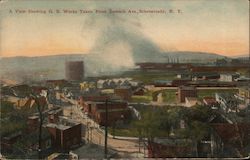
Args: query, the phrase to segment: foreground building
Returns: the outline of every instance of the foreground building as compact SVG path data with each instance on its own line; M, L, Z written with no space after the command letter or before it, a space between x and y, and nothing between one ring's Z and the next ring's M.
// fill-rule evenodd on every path
M195 155L193 154L195 150L194 150L192 141L188 139L180 139L162 138L154 138L154 140L148 143L148 158L164 158L169 157L167 158L172 158L179 157L177 158L184 157L192 157Z
M78 123L66 118L60 117L60 118L59 122L55 123L48 123L46 126L51 136L52 147L58 150L66 151L73 147L78 146L82 143L82 138L81 140L82 134L82 128L81 123Z

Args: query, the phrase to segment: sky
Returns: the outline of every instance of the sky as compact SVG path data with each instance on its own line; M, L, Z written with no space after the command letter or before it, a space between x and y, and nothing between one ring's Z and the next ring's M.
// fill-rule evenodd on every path
M0 3L0 54L2 57L25 56L37 56L67 54L89 54L93 52L101 52L102 50L97 51L96 47L103 35L107 41L112 41L112 33L116 34L116 28L122 28L129 32L136 33L135 35L143 37L159 48L162 52L175 51L194 51L215 53L227 56L235 56L249 53L249 0L127 0L126 2L117 0L109 0L105 1L99 0L74 0L70 1L64 0L2 0ZM140 13L139 10L149 10L157 11L162 10L166 13ZM109 9L126 11L124 13L109 13ZM64 13L64 10L73 10L77 13ZM96 13L96 10L106 10L108 13ZM94 13L81 13L80 10L91 11ZM108 30L114 31L110 34L102 34ZM127 13L133 9L137 13ZM127 45L122 40L120 45ZM171 9L175 13L169 13ZM53 12L49 14L49 9ZM119 42L119 37L115 37ZM57 9L60 13L56 13Z

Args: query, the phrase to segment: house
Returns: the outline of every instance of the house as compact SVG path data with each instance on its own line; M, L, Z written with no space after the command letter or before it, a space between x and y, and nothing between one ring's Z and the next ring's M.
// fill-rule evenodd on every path
M46 85L51 87L54 86L52 87L61 86L65 86L69 84L69 82L63 79L58 79L60 80L47 80L45 83Z
M163 138L154 138L153 140L148 142L148 158L182 158L193 157L194 149L193 145L191 140L189 139Z
M109 97L108 96L100 95L88 95L84 96L80 96L79 100L78 101L79 105L83 107L82 108L83 112L89 114L87 115L91 115L91 107L92 102L102 102L106 101Z
M183 79L190 78L190 74L188 73L179 73L175 76L179 79Z
M248 87L240 87L239 90L238 94L236 96L240 99L244 101L244 102L249 104L250 102L250 88Z
M233 74L227 73L222 73L224 74L220 74L220 79L219 80L223 82L230 82L237 81L235 80L241 76L237 73L231 73Z
M96 85L98 89L102 89L104 86L105 80L98 80Z
M96 88L96 83L94 82L89 82L85 81L81 83L80 84L80 89L83 91L94 89Z
M140 87L136 88L133 92L133 95L139 96L143 96L146 92L147 90L146 89L142 87Z
M31 108L35 106L36 105L35 101L32 97L18 98L20 97L11 96L7 96L6 99L7 101L12 102L17 109L24 108ZM38 101L41 106L46 106L47 104L47 99L45 97L41 96L42 97L37 98L37 103Z
M235 96L233 94L229 93L217 93L215 94L216 100L220 105L220 106L224 111L228 113L229 112L234 112L238 111L238 107L239 103Z
M218 80L220 78L220 74L219 74L215 72L194 72L193 74L192 72L191 78L192 76L192 80Z
M203 103L207 106L211 107L213 109L218 109L218 103L214 97L203 97Z
M188 107L192 107L198 104L198 99L195 97L185 97L185 106Z
M76 99L81 95L80 88L79 84L77 83L73 83L69 86L66 86L62 88L64 95L68 98Z
M66 151L75 146L77 146L81 144L82 142L82 127L81 123L76 122L72 120L62 117L61 116L59 122L55 123L49 123L45 125L49 132L51 136L51 139L52 147L58 150Z
M178 89L178 100L180 103L184 103L185 102L185 98L188 97L197 97L197 89L195 87L189 86L180 86Z
M155 80L153 83L155 87L164 87L171 86L172 85L172 81L168 80Z
M240 150L242 155L247 157L250 151L249 147L250 143L250 124L248 123L239 123L235 124L223 123L216 123L211 125L214 131L213 134L214 135L218 138L216 140L215 138L215 143L221 143L222 145L222 149L221 153L222 157L239 157L239 152Z
M107 82L107 87L105 88L112 89L114 88L117 87L117 85L114 80L111 80L111 79L107 81L108 83Z
M13 96L7 96L6 99L7 101L12 102L17 109L19 109L25 107L30 108L30 107L32 103L32 99L27 97L23 98L21 98Z
M20 84L12 86L11 85L10 90L11 90L13 95L16 97L24 98L30 96L30 95L32 91L31 87L25 84Z
M128 105L126 102L116 101L111 101L113 102L108 101L107 103L105 102L86 102L86 103L88 107L88 113L91 118L95 121L101 125L105 125L106 123L106 108L107 106L108 114L108 125L110 125L119 120L125 121L129 119L131 115L131 112L129 108L128 109Z

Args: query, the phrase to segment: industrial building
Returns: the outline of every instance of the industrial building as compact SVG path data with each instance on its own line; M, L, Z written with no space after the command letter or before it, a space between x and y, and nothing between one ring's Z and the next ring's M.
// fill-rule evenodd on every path
M82 81L84 77L84 62L82 61L67 61L65 64L65 74L66 80L71 81Z
M197 97L197 89L195 87L189 86L180 86L178 89L178 100L180 103L184 103L185 102L185 98L188 97Z

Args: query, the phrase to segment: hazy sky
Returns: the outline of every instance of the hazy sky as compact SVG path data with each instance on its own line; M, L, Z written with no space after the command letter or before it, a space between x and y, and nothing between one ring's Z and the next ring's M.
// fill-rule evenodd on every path
M211 52L229 56L245 54L249 53L249 4L248 0L150 0L130 0L126 1L112 0L105 1L99 0L95 1L79 0L72 1L62 0L24 0L20 1L16 0L4 0L0 2L1 11L0 16L0 39L1 37L0 50L1 56L7 57L16 56L36 56L62 54L79 53L87 54L94 51L100 37L105 30L115 27L121 26L130 32L135 32L138 36L143 35L143 37L157 46L163 51L194 51ZM142 10L165 10L167 13L108 13L97 14L94 10L111 10L133 10L137 11ZM63 13L65 9L78 11L75 14ZM80 13L80 10L92 10L94 13ZM42 11L46 11L46 14L42 13L34 13L34 11ZM25 13L15 12L18 10L25 10ZM168 13L172 9L176 13ZM48 13L50 8L54 13ZM30 9L33 13L28 13ZM55 12L60 9L60 13ZM182 13L177 13L178 9ZM108 39L109 37L103 37Z

